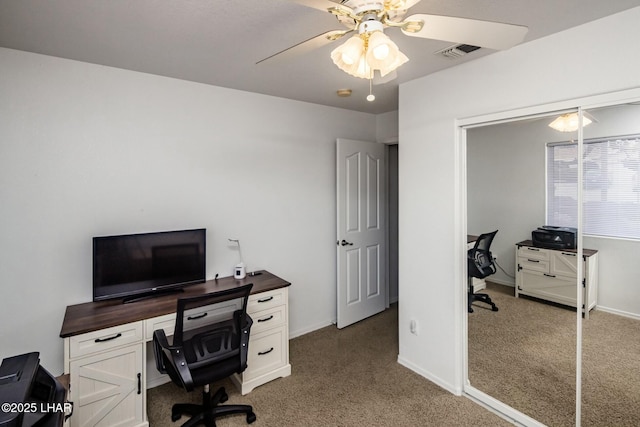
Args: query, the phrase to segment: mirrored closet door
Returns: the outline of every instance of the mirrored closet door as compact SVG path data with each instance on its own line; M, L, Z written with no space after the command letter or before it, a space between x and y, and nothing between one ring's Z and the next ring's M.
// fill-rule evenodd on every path
M591 123L583 127L583 221L584 247L599 249L599 261L598 307L582 324L582 386L581 425L587 427L610 425L623 426L640 426L640 282L637 277L640 258L640 101L623 104L585 110L585 116Z
M559 112L500 123L466 128L466 154L467 234L474 235L499 230L490 249L496 259L496 273L473 285L479 292L487 292L498 307L497 313L481 302L473 304L473 313L467 313L467 353L469 390L475 389L542 424L558 426L640 425L640 288L635 268L640 258L640 101L637 97L625 103ZM579 228L577 250L540 249L530 242L532 230L544 225ZM548 126L562 115L571 128L560 131ZM588 309L583 315L582 301Z
M497 272L473 287L489 294L499 309L492 312L486 304L479 302L473 304L473 313L468 313L468 379L472 386L534 419L548 425L573 425L575 419L576 373L576 310L557 302L576 305L577 277L569 271L556 272L569 256L536 248L531 243L532 231L547 224L546 175L547 148L549 143L577 140L577 131L562 132L548 126L562 114L553 114L467 129L467 233L471 236L498 230L491 246L492 255L496 258ZM559 210L558 215L574 219L577 215L577 202L574 198L577 167L575 148L569 154L562 150L557 155L559 182L554 192ZM572 156L573 162L565 161L564 156ZM575 262L575 255L568 262Z

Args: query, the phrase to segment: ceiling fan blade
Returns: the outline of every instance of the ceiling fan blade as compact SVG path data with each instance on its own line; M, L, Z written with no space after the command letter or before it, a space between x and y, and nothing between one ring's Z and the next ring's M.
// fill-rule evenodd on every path
M507 49L522 42L529 28L523 26L464 18L423 14L416 14L404 19L404 22L408 23L416 21L423 21L424 25L417 31L413 32L406 28L402 28L403 33L409 36L433 39L466 44L499 50Z
M340 2L338 1L335 2L330 0L288 0L291 2L303 5L312 8L320 10L327 12L329 8L334 8L340 5ZM340 6L343 7L345 6Z
M268 61L270 62L277 59L279 60L306 53L326 45L353 31L354 30L332 30L306 40L263 59L257 62L256 65Z

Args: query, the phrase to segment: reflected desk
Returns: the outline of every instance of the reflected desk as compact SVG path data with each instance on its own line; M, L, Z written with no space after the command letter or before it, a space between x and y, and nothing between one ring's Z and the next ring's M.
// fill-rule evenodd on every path
M70 377L70 401L74 401L74 414L69 420L71 426L116 425L149 426L146 411L146 386L149 377L156 369L153 363L147 373L147 367L153 359L153 354L147 355L147 343L152 342L153 330L164 329L167 334L172 336L175 322L177 299L218 291L253 283L247 309L254 321L250 337L248 367L245 371L231 378L243 395L248 393L254 388L274 379L290 375L291 369L289 362L288 288L290 283L266 271L260 271L253 275L237 281L232 276L185 287L183 292L151 298L123 305L122 300L112 300L72 305L67 307L60 335L64 340L64 370Z
M525 295L573 307L578 307L578 266L577 249L553 249L536 247L530 239L516 243L516 283L515 296ZM582 275L580 281L583 292L581 308L585 318L589 318L589 311L597 306L598 280L598 250L583 248L581 264Z

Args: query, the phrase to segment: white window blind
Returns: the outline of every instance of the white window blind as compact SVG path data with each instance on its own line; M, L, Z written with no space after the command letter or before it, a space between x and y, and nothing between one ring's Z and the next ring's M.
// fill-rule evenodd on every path
M640 135L584 140L583 160L583 193L584 233L591 235L640 239ZM577 227L577 174L578 170L577 155L577 143L547 144L547 225Z

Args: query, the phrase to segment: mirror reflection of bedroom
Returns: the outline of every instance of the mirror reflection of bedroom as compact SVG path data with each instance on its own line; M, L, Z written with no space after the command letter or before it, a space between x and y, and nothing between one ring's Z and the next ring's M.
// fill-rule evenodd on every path
M481 300L473 302L468 317L468 377L470 385L543 424L554 426L640 425L640 289L634 267L640 258L640 102L584 110L582 156L582 189L578 192L578 129L559 131L548 125L560 116L578 111L566 111L467 129L467 230L470 249L479 235L498 230L490 246L495 272L482 279L473 279L473 292L488 294L497 311ZM591 309L579 319L575 306L583 302ZM581 240L583 258L578 269L578 244ZM583 229L573 234L571 228L577 226L581 214ZM578 274L585 279L580 296ZM531 232L545 226L554 226L537 233ZM580 197L583 209L578 211ZM576 406L576 395L582 404ZM576 423L576 411L581 421Z

